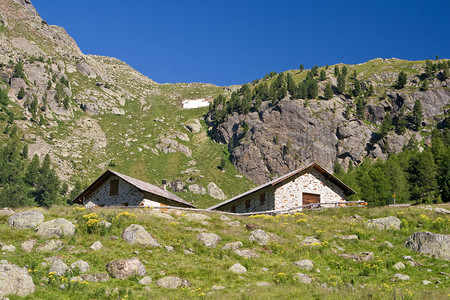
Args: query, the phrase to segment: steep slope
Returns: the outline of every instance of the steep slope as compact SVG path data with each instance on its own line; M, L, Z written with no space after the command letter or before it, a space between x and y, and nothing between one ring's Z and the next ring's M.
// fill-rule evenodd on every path
M42 19L28 0L5 0L0 2L0 89L7 90L10 101L0 107L0 128L18 126L23 134L23 140L29 147L29 156L50 154L60 177L71 185L79 179L85 185L102 173L108 167L160 186L162 179L178 183L169 185L177 190L182 197L196 204L207 206L219 201L209 196L205 189L210 182L217 184L227 196L244 191L251 183L240 175L231 165L223 172L218 167L226 149L206 136L203 124L195 133L183 126L191 119L199 119L207 112L206 108L184 110L181 102L186 99L211 98L221 92L224 88L202 83L158 84L130 67L125 63L114 58L83 54L75 42L63 28L48 24ZM191 189L202 194L190 192L189 185L198 185ZM6 141L7 135L0 134L0 140Z
M311 80L316 82L319 94L312 97L295 96L307 77L307 71L291 70L280 75L254 82L244 92L242 88L237 102L242 101L240 109L233 109L230 101L222 104L216 103L207 116L207 121L211 126L210 134L219 142L227 144L231 154L230 159L243 174L260 184L272 178L286 173L308 163L315 161L332 171L335 161L347 168L349 164L358 165L365 157L386 159L390 153L400 152L405 144L412 138L420 142L422 146L429 143L430 131L437 127L442 128L446 126L444 120L448 119L450 104L450 79L443 77L448 70L447 60L442 60L432 63L435 69L427 79L424 61L407 61L396 59L376 59L366 63L357 65L342 65L318 68ZM337 92L338 81L334 71L335 67L347 70L345 91ZM272 87L277 85L280 77L285 96L279 100L270 95ZM414 125L413 111L417 101L421 104L423 116L417 126ZM404 88L397 87L396 83L400 72L405 72L407 79ZM263 102L259 97L262 84L269 87L269 94ZM328 100L324 93L327 82L335 91ZM251 108L247 112L242 112L246 100ZM293 91L285 92L290 89L288 77L292 78ZM422 88L425 77L428 83L428 89ZM360 86L360 92L355 92L356 85ZM319 79L321 71L326 78Z

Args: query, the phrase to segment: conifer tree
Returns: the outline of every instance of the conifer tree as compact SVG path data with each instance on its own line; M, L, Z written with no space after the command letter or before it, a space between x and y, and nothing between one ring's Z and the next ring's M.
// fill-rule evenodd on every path
M317 98L318 94L318 86L316 80L309 80L311 81L307 81L307 91L308 95L306 96L310 99L314 99Z
M427 79L425 79L422 83L422 84L420 88L421 91L427 91L429 87L429 84Z
M19 61L15 66L14 68L13 75L14 78L20 78L25 79L25 76L23 68L23 62Z
M332 87L330 83L327 83L327 84L325 88L324 95L327 100L331 99L334 95Z
M301 74L301 71L302 73L304 69L304 65L302 63L299 68Z
M294 97L296 92L296 85L291 74L289 72L286 77L287 85L287 89L291 96L292 97Z
M431 61L428 58L425 63L425 76L429 78L430 77L432 76L433 69L433 65Z
M348 70L347 66L343 66L342 70L342 74L345 76L343 77L347 76L348 72Z
M343 74L339 74L337 78L337 91L339 94L343 94L345 90L346 86L346 80L344 75Z
M336 77L340 74L339 67L337 64L334 69L334 76Z
M355 79L354 84L354 88L352 92L355 97L358 97L361 93L361 85L359 80L357 79Z
M407 76L405 72L401 71L398 76L397 82L396 83L396 87L397 89L401 89L406 85L407 81Z
M24 86L22 86L19 91L17 95L17 97L19 100L23 99L26 93L23 87Z
M320 73L319 80L319 81L323 81L326 80L326 74L324 70L322 69Z
M411 120L413 125L413 129L417 131L420 129L422 122L423 117L423 113L422 106L420 100L417 99L415 102L413 109L412 114Z

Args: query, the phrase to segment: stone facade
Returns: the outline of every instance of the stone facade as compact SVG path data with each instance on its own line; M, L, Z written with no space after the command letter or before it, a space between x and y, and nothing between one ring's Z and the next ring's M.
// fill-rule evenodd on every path
M329 180L323 175L315 169L309 169L307 172L296 175L285 180L273 186L269 186L227 204L219 208L219 210L240 213L254 212L283 209L301 206L303 202L303 193L318 195L321 203L332 203L345 201L346 197L343 190L335 184ZM264 202L260 197L264 193Z

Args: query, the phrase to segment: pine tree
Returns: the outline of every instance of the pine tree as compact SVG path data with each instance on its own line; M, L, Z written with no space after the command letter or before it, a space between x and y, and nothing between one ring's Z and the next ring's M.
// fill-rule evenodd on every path
M405 72L401 71L398 76L397 82L396 83L396 87L397 89L401 89L406 85L407 81L407 76Z
M337 64L334 69L334 76L336 77L340 74L339 67Z
M347 66L343 66L342 70L342 74L345 76L343 77L347 76L348 72L348 70Z
M364 120L364 111L365 105L364 101L360 98L358 98L356 102L356 113L359 118L363 120Z
M60 186L59 180L55 172L51 168L51 164L50 157L47 153L42 163L38 177L37 182L37 186L35 194L35 201L41 206L48 207L59 202L59 197L58 193L60 189L59 184Z
M337 91L339 94L343 94L345 90L346 86L346 80L344 75L343 74L339 74L337 78Z
M40 164L39 158L37 154L35 154L32 159L30 163L28 165L26 169L24 180L28 185L32 186L36 184L37 184L37 180L39 172Z
M9 99L6 89L4 90L0 88L0 104L6 106L9 104Z
M329 100L330 99L334 96L334 93L332 87L330 83L326 83L328 84L326 85L324 93L325 99Z
M302 63L299 68L301 74L301 71L302 73L304 69L304 65Z
M425 79L422 83L422 84L420 88L421 91L427 91L429 87L429 84L427 79Z
M380 131L380 135L383 137L387 135L393 128L393 124L392 119L389 112L387 112L385 116L381 125Z
M23 62L20 61L15 65L13 73L13 78L20 78L25 79L25 76L23 68Z
M432 153L430 149L425 149L424 151L418 152L414 155L412 157L410 161L408 170L411 187L411 200L415 201L418 203L432 203L439 200L438 197L438 184L436 179L437 175L437 168Z
M425 76L429 78L432 76L433 70L433 66L432 62L428 59L427 58L425 65Z
M420 129L422 122L423 117L423 113L422 106L420 100L416 100L413 109L411 119L413 125L413 129L417 131Z
M361 93L361 85L358 79L355 79L354 86L354 88L352 92L355 97L358 97Z
M286 78L287 84L287 89L292 98L294 98L296 91L296 85L291 74L289 73L288 73Z
M311 81L307 81L307 96L309 99L313 99L317 98L318 94L318 86L316 80L309 80Z
M24 98L24 97L26 93L23 87L24 86L22 86L19 91L17 95L17 97L19 100Z
M319 81L323 81L327 79L326 76L326 74L324 70L322 69L320 73L319 80Z

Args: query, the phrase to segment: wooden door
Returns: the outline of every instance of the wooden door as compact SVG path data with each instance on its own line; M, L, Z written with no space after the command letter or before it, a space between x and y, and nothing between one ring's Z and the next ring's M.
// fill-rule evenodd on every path
M314 194L304 193L302 194L302 198L303 200L302 205L306 205L316 203L320 203L320 195ZM302 208L305 209L311 209L311 207L305 207L307 208Z

